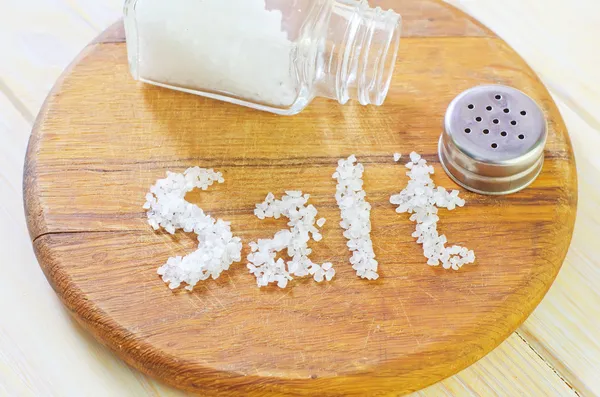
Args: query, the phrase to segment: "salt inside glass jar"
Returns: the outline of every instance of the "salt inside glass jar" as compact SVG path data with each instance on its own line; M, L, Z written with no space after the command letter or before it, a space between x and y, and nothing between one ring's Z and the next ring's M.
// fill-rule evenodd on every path
M334 99L343 105L350 99L358 100L362 105L382 105L388 92L399 46L401 17L391 10L385 11L378 7L371 8L365 0L128 0L125 4L125 24L130 71L136 80L284 115L297 114L317 96Z

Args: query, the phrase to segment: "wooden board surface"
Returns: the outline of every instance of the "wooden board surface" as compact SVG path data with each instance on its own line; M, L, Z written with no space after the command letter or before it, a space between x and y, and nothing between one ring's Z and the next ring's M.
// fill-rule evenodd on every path
M414 390L453 374L481 357L508 336L537 305L556 275L570 242L576 203L576 181L573 157L565 127L548 93L528 66L503 42L463 14L439 3L402 1L406 29L393 86L384 108L364 108L354 103L341 108L331 101L317 100L299 116L283 118L133 82L128 75L125 50L118 24L85 50L49 96L35 127L26 164L25 191L28 221L38 258L48 278L76 319L131 364L178 387L214 394L276 392L284 395L318 391L326 395L404 392ZM510 197L490 198L464 193L468 207L442 217L441 228L453 242L465 244L478 252L478 265L459 273L448 273L427 267L417 245L409 238L413 225L388 204L388 197L407 183L403 168L393 163L390 153L417 150L436 166L436 183L454 187L438 165L435 149L445 108L455 94L476 84L505 83L526 91L543 106L551 126L544 170L531 189ZM327 286L297 281L290 290L258 290L241 263L220 280L203 284L193 294L169 292L154 271L168 256L193 250L193 236L154 234L147 227L141 207L146 189L167 170L182 170L191 165L214 167L225 173L226 184L189 198L214 215L232 221L232 229L247 241L271 235L284 224L253 219L251 208L268 193L294 188L310 192L320 213L328 218L323 241L315 246L314 260L333 260L339 272L336 280ZM373 237L383 276L376 284L357 280L350 268L341 232L335 225L339 215L332 196L335 186L331 177L337 158L354 153L366 164L365 186L373 208Z

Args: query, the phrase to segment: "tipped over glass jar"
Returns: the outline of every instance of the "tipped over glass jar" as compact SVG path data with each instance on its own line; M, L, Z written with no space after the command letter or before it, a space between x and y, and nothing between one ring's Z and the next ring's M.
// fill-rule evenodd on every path
M400 39L401 16L391 10L385 11L378 7L371 8L365 0L128 0L125 4L125 24L130 71L136 80L284 115L291 115L300 112L316 97L332 98L344 105L349 99L357 100L363 105L381 105L386 97L391 81Z

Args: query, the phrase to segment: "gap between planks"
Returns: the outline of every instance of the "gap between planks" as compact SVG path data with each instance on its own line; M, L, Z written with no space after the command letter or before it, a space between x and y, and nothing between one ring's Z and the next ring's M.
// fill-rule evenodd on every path
M514 333L525 345L527 348L531 349L534 354L539 357L542 362L545 363L548 368L568 387L572 390L575 395L580 396L582 395L576 390L574 386L569 382L567 380L552 364L529 343L525 337L521 335L520 330L520 326Z
M4 93L14 106L23 116L27 120L29 124L33 124L34 116L27 108L4 83L0 78L0 91ZM580 396L579 392L573 388L573 387L541 354L537 352L535 348L517 331L516 332L517 336L553 371L576 395ZM563 96L567 93L561 93L560 97L577 113L589 124L592 120L595 129L600 129L592 115L579 108L574 102L573 100L566 100ZM87 231L79 231L49 232L41 234L34 239L34 242L41 237L52 234L85 233L124 233L138 231L140 230L118 230L112 231L102 230L89 230ZM415 36L413 37L417 38L420 36Z
M4 94L4 95L13 106L16 110L27 122L31 127L35 120L35 116L27 107L17 96L5 82L0 75L0 93Z

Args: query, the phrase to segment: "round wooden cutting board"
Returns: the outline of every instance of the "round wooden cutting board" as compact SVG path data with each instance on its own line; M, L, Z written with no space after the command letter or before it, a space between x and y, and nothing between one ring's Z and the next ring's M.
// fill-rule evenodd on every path
M574 158L565 126L551 97L533 71L506 43L466 15L436 0L390 0L371 3L397 9L404 17L404 37L389 97L383 107L363 107L353 101L345 106L319 98L298 116L282 117L135 82L129 75L122 25L117 23L84 50L51 92L34 128L26 161L24 185L28 225L41 268L66 306L86 329L131 365L174 386L206 395L295 395L346 396L398 395L421 388L451 375L478 360L510 335L536 307L557 275L569 246L576 211L577 191ZM468 205L453 212L441 210L440 232L447 235L451 244L462 244L476 251L477 263L458 272L428 267L421 248L410 235L415 228L406 215L397 215L388 198L406 185L405 167L393 162L392 153L418 151L435 167L434 182L448 188L458 188L441 169L436 151L446 107L457 94L472 86L491 83L514 86L530 95L542 106L550 126L544 170L530 188L511 196L485 197L460 190ZM226 183L187 196L210 214L231 222L233 232L244 240L244 258L250 241L269 237L286 226L283 220L257 220L252 210L270 191L280 197L285 190L298 189L310 194L320 216L327 217L323 241L312 244L314 262L333 261L338 273L329 284L297 279L287 289L259 288L242 261L216 280L204 281L191 292L169 290L155 272L170 256L189 254L195 247L195 236L181 232L173 236L149 228L142 206L150 186L168 170L179 172L196 165L222 171ZM348 263L350 255L338 224L340 215L334 198L335 182L331 177L338 159L354 153L365 166L365 189L372 207L373 242L380 268L380 279L374 282L358 279Z

